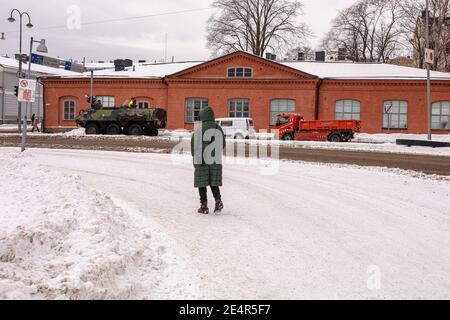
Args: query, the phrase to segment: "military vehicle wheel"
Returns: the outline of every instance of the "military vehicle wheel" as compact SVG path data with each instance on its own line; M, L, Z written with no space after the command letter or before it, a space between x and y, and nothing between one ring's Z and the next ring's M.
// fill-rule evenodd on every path
M133 136L138 136L143 134L143 131L141 126L137 124L131 124L127 129L127 134Z
M86 127L85 129L86 135L98 135L99 133L99 129L97 125L98 124L93 123L89 123Z
M106 134L109 135L120 135L122 132L121 128L116 124L111 124L107 127L106 132Z

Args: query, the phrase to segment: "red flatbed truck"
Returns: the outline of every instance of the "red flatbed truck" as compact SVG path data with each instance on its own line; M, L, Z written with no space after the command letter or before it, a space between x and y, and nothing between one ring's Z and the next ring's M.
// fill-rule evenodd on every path
M356 120L323 120L307 121L299 114L280 114L277 119L277 124L274 129L279 131L279 140L312 141L348 142L354 139L354 133L361 131L361 122Z

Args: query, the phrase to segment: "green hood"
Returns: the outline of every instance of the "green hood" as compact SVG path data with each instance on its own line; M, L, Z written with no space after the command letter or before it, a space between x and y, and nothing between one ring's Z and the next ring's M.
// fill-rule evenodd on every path
M213 109L210 107L206 107L200 112L199 117L202 122L214 122L215 120L215 115Z

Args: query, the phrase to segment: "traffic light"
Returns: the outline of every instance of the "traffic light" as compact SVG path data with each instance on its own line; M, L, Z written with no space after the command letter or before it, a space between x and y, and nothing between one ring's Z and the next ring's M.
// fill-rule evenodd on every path
M20 87L16 86L14 88L14 94L17 98L18 96L18 94L19 88Z

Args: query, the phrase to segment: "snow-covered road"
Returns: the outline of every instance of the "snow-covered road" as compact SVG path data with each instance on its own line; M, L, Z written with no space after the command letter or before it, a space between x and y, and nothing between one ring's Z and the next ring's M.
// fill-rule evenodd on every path
M193 187L193 170L189 163L174 165L169 155L81 151L30 150L32 161L48 169L79 175L88 187L106 194L125 211L137 212L148 225L156 226L171 245L164 249L173 252L193 274L192 282L200 297L230 299L393 298L450 298L450 181L446 178L432 178L384 169L364 169L355 167L283 162L276 176L260 176L260 168L247 164L226 166L223 196L226 208L222 215L201 216L195 213L199 203L197 192Z

